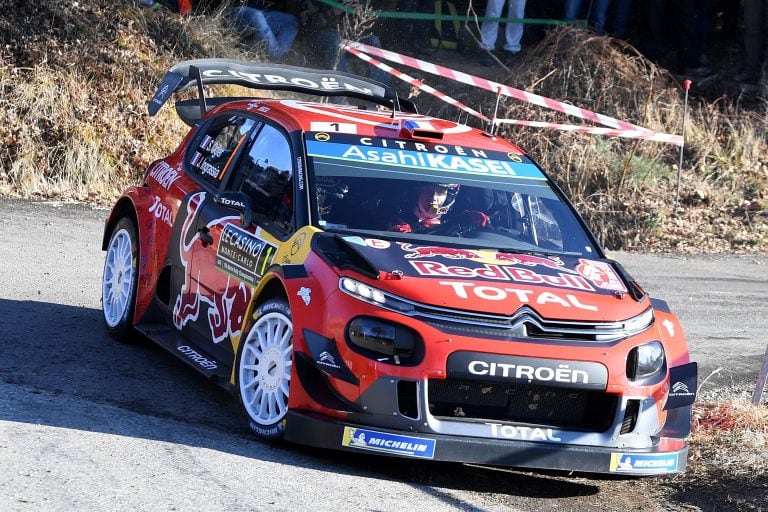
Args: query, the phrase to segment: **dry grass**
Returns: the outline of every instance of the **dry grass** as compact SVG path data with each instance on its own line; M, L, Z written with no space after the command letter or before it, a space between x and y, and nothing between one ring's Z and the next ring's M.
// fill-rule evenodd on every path
M741 399L700 402L694 406L693 419L693 430L690 443L689 470L694 476L708 474L714 472L723 472L729 474L731 478L762 479L768 478L768 409L763 406L755 407L749 401Z
M182 16L104 0L82 3L0 0L0 163L0 194L110 202L125 185L135 182L150 161L172 151L186 129L169 107L150 119L145 105L164 72L173 64L186 58L223 57L261 60L255 48L240 47L221 11L205 16ZM765 112L722 99L714 104L692 99L679 205L675 207L678 152L670 145L527 128L508 128L504 134L528 150L561 185L607 248L652 251L767 251L768 247L768 143ZM526 57L512 72L494 78L509 84L663 132L680 134L683 114L681 89L674 79L625 44L572 28L562 28L552 31L538 46L526 50ZM494 98L466 86L428 76L428 83L487 113L493 110ZM510 100L503 103L498 117L564 122L575 121L560 114ZM418 98L423 111L455 119L454 108L423 95ZM447 54L451 68L473 63L469 54L464 64ZM300 57L311 65L311 50Z
M150 11L136 7L115 7L111 2L97 1L80 8L60 9L52 3L41 2L35 15L63 26L58 40L52 37L56 51L49 44L29 46L26 52L0 56L0 194L28 197L111 202L127 184L135 182L151 160L161 157L173 149L187 129L176 117L172 109L163 109L155 118L147 115L146 104L163 74L173 64L181 59L204 57L259 58L252 49L239 49L222 15L181 17L171 13ZM79 38L69 35L79 16L93 23L83 27ZM6 33L5 38L35 40L33 35ZM35 63L29 66L17 65L26 59Z
M740 110L739 104L723 99L713 104L693 98L690 103L679 206L675 207L678 149L666 144L623 139L610 139L570 133L514 128L504 133L530 151L571 197L607 247L628 249L696 251L764 251L768 249L768 140L764 113ZM683 122L683 90L673 77L653 64L625 43L571 28L559 28L527 53L528 58L509 77L518 87L661 132L680 134ZM531 119L579 124L579 120L510 100L499 115L515 119Z

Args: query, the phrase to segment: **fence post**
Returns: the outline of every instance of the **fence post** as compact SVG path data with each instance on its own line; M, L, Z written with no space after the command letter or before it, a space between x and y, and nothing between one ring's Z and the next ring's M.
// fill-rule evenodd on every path
M756 386L752 399L753 406L757 406L761 403L762 397L768 376L768 348L767 346L765 354L763 358L761 369L758 375Z

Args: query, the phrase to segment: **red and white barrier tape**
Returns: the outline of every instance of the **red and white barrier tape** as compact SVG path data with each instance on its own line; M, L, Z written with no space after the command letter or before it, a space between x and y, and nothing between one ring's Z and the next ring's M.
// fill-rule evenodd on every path
M389 73L403 81L439 98L440 99L486 122L490 123L491 121L488 117L480 113L456 99L441 92L417 79L390 66L353 47L345 46L344 49L361 59L382 70Z
M640 139L660 142L664 142L681 146L683 145L683 137L679 135L674 135L654 132L646 130L641 131L637 130L617 130L610 128L583 126L585 125L572 125L552 123L536 121L529 121L506 119L496 119L494 124L508 124L552 129L590 134Z
M489 80L390 51L361 43L345 40L341 43L348 52L354 49L394 62L473 86L488 90L496 94L503 94L528 103L540 106L597 123L611 128L633 132L657 133L651 130L623 121L562 102L514 88ZM667 137L677 137L672 134Z

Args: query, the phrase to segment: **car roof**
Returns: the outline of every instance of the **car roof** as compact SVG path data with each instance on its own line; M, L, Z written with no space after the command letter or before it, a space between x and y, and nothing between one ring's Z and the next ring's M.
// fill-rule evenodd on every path
M225 103L210 113L231 109L242 110L266 116L279 124L289 132L299 131L306 132L336 132L363 137L372 137L386 139L403 139L433 145L451 145L497 151L503 151L521 155L525 154L521 148L502 138L482 130L452 121L419 114L396 112L371 107L365 108L356 105L313 102L294 99L238 98Z

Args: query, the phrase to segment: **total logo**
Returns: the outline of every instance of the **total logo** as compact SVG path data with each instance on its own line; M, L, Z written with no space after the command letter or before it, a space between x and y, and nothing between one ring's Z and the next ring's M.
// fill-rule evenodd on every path
M502 288L490 286L478 286L473 283L458 281L439 281L440 285L450 287L457 296L462 299L478 298L483 300L504 301L512 298L523 304L535 304L539 305L556 304L566 308L576 308L591 311L597 311L598 307L593 305L580 302L578 298L571 294L558 295L552 292L544 292L538 293L534 291L516 288Z
M167 225L173 227L173 215L171 211L168 206L166 206L158 196L154 196L153 203L149 208L148 211L150 213L157 219L163 222Z
M532 427L509 425L498 423L484 423L491 428L491 437L529 441L563 442L561 438L555 435L553 429L536 428Z

